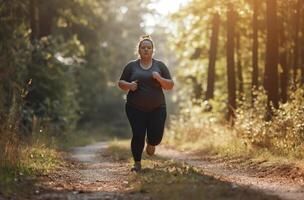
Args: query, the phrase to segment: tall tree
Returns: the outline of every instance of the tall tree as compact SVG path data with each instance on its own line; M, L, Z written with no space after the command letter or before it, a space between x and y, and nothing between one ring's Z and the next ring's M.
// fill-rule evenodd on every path
M252 88L258 88L259 85L258 80L259 75L258 56L258 14L259 6L258 8L259 3L258 0L253 0L253 17L252 21L253 33L252 38L253 42L252 49ZM252 90L252 99L254 102L255 96Z
M236 46L237 62L237 74L238 86L238 90L239 98L241 101L244 93L243 78L243 76L241 58L241 49L240 42L241 38L239 30L236 35Z
M215 72L215 68L217 49L218 37L220 21L220 18L218 13L215 13L213 17L212 26L212 32L210 44L209 57L208 72L207 83L206 100L211 99L214 97L214 90Z
M275 108L278 108L278 52L278 39L277 16L277 1L275 0L267 0L266 3L266 15L267 17L266 22L267 26L266 45L266 60L265 64L264 83L264 87L267 93L268 99L268 104L272 103Z
M295 4L294 25L294 32L295 30L294 37L294 47L293 51L294 55L293 60L293 79L295 85L297 81L297 71L299 67L298 65L299 63L299 34L300 26L301 8L302 0L298 0L296 4Z
M39 38L50 35L52 31L53 22L55 11L53 5L55 4L51 1L39 1L39 16L38 14L39 20Z
M30 0L29 5L29 14L31 34L31 40L32 42L38 38L39 30L38 13L38 9L37 0Z
M289 69L287 62L287 53L286 48L280 48L279 55L279 62L282 69L280 73L280 83L281 91L280 96L281 100L283 103L287 102L288 95L287 93L288 89L288 85ZM280 20L279 33L279 46L282 47L286 46L287 40L286 42L286 38L284 24L283 20Z
M301 16L301 28L300 26L302 36L300 40L300 55L301 59L300 59L301 75L301 83L303 86L304 82L304 36L303 38L304 32L304 11L303 13L304 7L304 3L302 3L301 6L301 11L302 9Z
M228 5L227 16L227 47L226 51L227 55L227 68L228 88L228 119L234 118L234 111L236 108L236 91L235 70L235 65L234 56L235 46L234 42L235 34L235 28L236 14L232 3Z

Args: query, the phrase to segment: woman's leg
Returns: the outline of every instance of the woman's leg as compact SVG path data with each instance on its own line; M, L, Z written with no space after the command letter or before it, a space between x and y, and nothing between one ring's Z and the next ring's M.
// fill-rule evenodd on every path
M146 113L130 106L126 105L126 110L127 116L131 126L132 130L131 150L135 162L137 162L141 161L142 154L144 147L145 141L146 125L147 127Z
M165 122L167 114L166 111L166 107L162 107L148 113L147 126L147 143L153 146L154 146L158 145L161 141L163 137Z

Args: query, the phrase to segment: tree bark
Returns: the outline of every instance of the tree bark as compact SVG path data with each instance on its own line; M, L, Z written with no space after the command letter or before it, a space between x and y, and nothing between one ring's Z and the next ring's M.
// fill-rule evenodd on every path
M210 45L209 57L208 72L207 83L206 100L211 99L214 97L214 91L215 73L215 67L217 50L218 36L219 30L220 18L218 13L216 13L213 18L212 25L212 33Z
M32 44L37 38L38 40L39 28L39 15L38 11L37 0L30 0L29 4L30 8L29 6L30 15L29 18L30 20L31 36L30 36Z
M294 39L294 49L293 66L293 78L294 84L296 84L298 80L297 81L298 75L297 71L299 67L298 65L299 63L299 35L300 19L301 13L300 15L301 9L301 1L303 0L298 0L296 5L294 19L295 24L294 28L295 32Z
M29 17L31 33L30 37L31 43L33 47L31 51L31 62L28 64L27 69L28 75L27 79L29 80L33 78L33 74L35 74L35 68L34 66L38 64L37 57L37 41L39 38L39 12L38 1L36 0L30 0L29 3ZM33 129L32 122L30 118L31 117L27 117L23 119L22 120L23 131L25 132L27 138L31 138L32 136ZM27 93L26 98L25 97L26 102L24 106L25 110L28 106L32 111L32 102L33 104L32 98L33 90L30 89L28 95Z
M258 7L258 0L253 0L253 19L252 23L253 29L253 38L252 56L252 90L253 89L256 89L259 87L258 79L259 75L258 58ZM252 103L256 97L253 91L253 90L252 91Z
M281 95L280 95L282 103L286 103L288 98L288 84L289 72L289 68L287 62L287 55L286 48L281 48L281 50L279 53L279 62L282 69L282 70L280 73L280 79ZM281 47L285 47L286 45L286 40L284 24L283 20L280 20L279 40L279 46Z
M243 82L242 68L241 57L240 40L240 33L238 32L236 36L236 43L237 59L237 72L238 84L239 100L242 101L243 93L244 95Z
M39 38L50 35L52 31L52 22L54 15L53 10L48 1L44 2L45 1L41 2L40 1L39 8Z
M235 71L234 50L235 46L234 42L235 34L235 23L236 15L232 4L228 4L227 17L227 68L228 88L228 120L232 120L235 116L234 112L236 108L236 90Z
M300 15L301 22L300 25L301 35L299 43L300 43L300 50L299 48L300 54L300 65L299 65L301 68L301 85L303 85L304 83L304 11L303 13L304 8L304 4L303 0L302 0L299 7L302 12L298 15Z
M268 99L268 106L269 106L271 102L275 108L278 108L278 44L277 11L277 4L276 0L268 0L266 1L267 5L267 10L266 8L267 17L266 21L267 25L267 30L266 53L265 71L264 75L264 87L267 93Z

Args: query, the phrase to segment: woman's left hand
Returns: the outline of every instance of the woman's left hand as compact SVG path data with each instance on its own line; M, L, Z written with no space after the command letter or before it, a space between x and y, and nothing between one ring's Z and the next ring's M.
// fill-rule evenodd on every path
M153 73L152 71L152 75L154 79L158 80L162 77L161 76L158 72L154 71Z
M153 78L157 80L160 84L163 89L170 90L173 88L174 84L174 83L171 79L167 79L162 77L161 76L158 72L155 71L153 72L152 73Z

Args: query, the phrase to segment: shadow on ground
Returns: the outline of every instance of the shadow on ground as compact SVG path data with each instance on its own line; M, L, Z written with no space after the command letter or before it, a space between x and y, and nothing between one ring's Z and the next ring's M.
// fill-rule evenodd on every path
M154 199L174 200L193 199L245 199L249 200L272 199L280 199L279 197L267 194L262 191L255 190L248 187L239 185L225 181L219 179L222 177L215 177L204 174L202 169L192 167L183 162L168 159L167 157L158 156L149 157L145 155L143 157L143 168L141 172L131 178L130 182L133 183L134 192L149 194ZM125 153L130 151L127 146L123 146L115 145L116 146L111 146L107 152L112 155L118 160L126 162L131 159L131 153Z
M137 200L154 199L161 200L206 199L234 199L258 200L271 199L279 199L278 197L266 194L260 191L220 180L220 177L214 177L206 175L201 169L190 166L185 163L175 161L159 156L147 157L143 156L143 170L139 173L130 173L131 161L131 156L129 146L112 145L108 148L107 144L103 142L75 149L71 152L71 156L67 160L67 164L57 169L51 173L32 180L26 180L15 188L18 192L18 187L24 187L24 189L29 191L22 193L17 193L7 196L3 199L12 199L55 200L67 199L71 200L86 199L98 199Z

